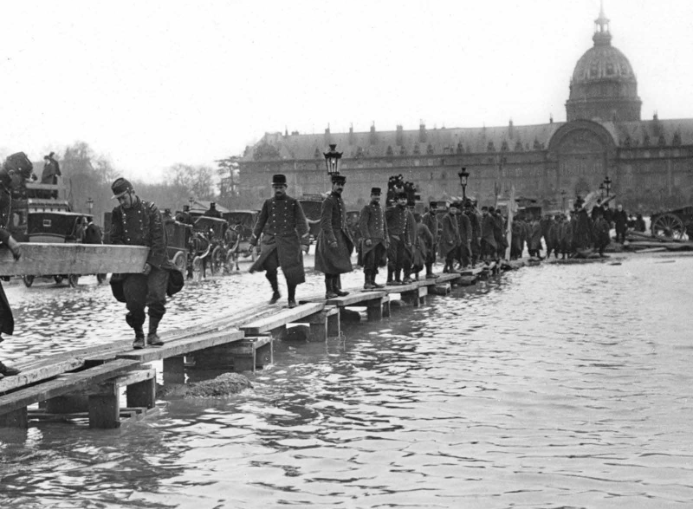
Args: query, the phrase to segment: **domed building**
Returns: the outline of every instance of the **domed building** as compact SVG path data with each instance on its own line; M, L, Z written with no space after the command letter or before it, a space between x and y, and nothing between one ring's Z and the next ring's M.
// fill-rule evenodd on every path
M293 195L324 193L329 187L323 156L330 144L337 144L337 150L342 152L342 171L349 178L343 197L350 207L357 209L367 202L371 187L386 187L390 176L400 174L417 185L423 200L448 200L463 195L457 174L463 166L470 174L466 194L476 197L481 205L494 205L499 197L507 197L513 187L519 196L535 198L547 211L569 207L575 198L598 190L608 176L612 192L628 211L650 212L693 204L693 119L641 119L641 102L637 92L637 81L631 65L625 55L612 45L608 19L601 8L592 38L593 44L578 61L572 76L566 109L568 121L516 126L511 119L507 125L463 128L428 128L422 121L417 129L407 130L398 125L395 130L379 131L373 124L368 132L332 133L328 127L323 134L266 133L257 145L247 148L239 164L241 196L246 207L257 207L270 193L271 174L285 173Z
M611 45L612 36L609 30L609 19L606 18L602 9L599 16L595 21L594 45L577 62L570 84L570 93L566 108L568 121L580 119L610 121L615 122L640 120L641 101L637 94L637 81L630 63L623 53Z

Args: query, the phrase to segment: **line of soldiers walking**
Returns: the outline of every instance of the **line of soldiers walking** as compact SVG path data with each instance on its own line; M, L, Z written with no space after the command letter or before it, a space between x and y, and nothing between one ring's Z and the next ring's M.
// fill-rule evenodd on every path
M385 207L381 206L382 188L371 188L369 203L362 208L357 225L350 225L342 196L347 177L336 174L331 177L332 190L321 205L320 231L315 247L315 269L325 275L325 295L327 299L348 295L342 289L340 276L353 270L351 255L357 249L358 263L364 270L364 289L383 288L376 280L379 269L387 267L387 285L408 284L419 278L420 272L425 270L425 278L434 278L433 265L439 256L445 259L445 271L449 272L481 262L495 261L503 257L507 244L503 218L493 207L483 207L480 213L472 200L449 203L431 201L423 217L413 211L417 198L413 186L398 176L390 179ZM277 278L277 269L281 267L287 282L289 307L296 306L295 293L297 285L306 281L300 247L309 243L307 220L299 202L286 194L287 184L285 175L273 175L272 187L275 195L264 202L250 241L253 246L261 243L261 255L251 267L251 272L264 271L272 289L271 305L281 298ZM442 221L437 217L442 208L448 207Z

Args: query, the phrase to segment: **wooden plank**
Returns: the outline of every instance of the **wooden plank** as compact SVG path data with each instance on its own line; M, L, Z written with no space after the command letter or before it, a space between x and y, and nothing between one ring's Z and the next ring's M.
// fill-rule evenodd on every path
M68 359L60 360L53 364L46 365L32 369L22 369L21 373L15 376L7 377L0 379L0 394L9 391L60 375L61 374L80 368L84 365L84 358L73 357Z
M119 359L112 362L76 373L70 373L62 375L55 379L38 384L0 397L0 415L21 408L26 407L36 402L46 400L82 389L85 389L91 385L126 372L139 364L136 360Z
M381 298L387 294L386 290L383 290L356 292L351 293L347 296L330 299L325 302L329 305L335 305L340 307L351 306L361 303L365 306L368 301Z
M179 356L195 351L242 340L245 335L243 331L231 330L213 333L209 333L199 336L194 336L183 339L171 341L167 341L162 347L152 347L139 350L131 350L117 354L117 358L124 359L133 359L143 363Z
M391 294L400 294L414 291L421 286L421 282L415 282L405 285L389 285L384 288L384 290Z
M22 255L19 261L14 260L9 250L4 245L0 252L0 276L28 275L85 274L108 273L137 273L142 271L148 255L148 248L141 246L124 246L81 244L36 243L22 243Z
M325 302L314 302L312 303L301 304L294 308L290 309L284 309L267 317L241 325L240 328L247 335L261 334L265 332L273 330L285 325L296 321L319 312L324 308Z
M460 279L460 274L458 273L441 273L443 274L439 274L439 276L435 281L438 283L442 283L449 282L453 283Z

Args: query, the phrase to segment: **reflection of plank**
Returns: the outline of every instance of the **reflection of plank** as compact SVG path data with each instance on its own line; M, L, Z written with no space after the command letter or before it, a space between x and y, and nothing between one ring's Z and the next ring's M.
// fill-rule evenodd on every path
M87 274L108 273L137 273L142 271L148 252L147 247L78 244L22 243L22 255L19 261L14 260L9 250L5 246L0 251L0 276L27 275Z

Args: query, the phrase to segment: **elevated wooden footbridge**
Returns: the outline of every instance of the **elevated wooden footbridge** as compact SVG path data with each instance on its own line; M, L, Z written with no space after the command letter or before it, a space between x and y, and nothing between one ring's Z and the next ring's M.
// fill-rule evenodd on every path
M309 297L293 308L285 308L275 305L237 311L230 315L161 334L165 344L161 347L132 350L132 338L50 356L16 365L23 371L17 376L0 378L0 427L27 427L33 420L54 420L87 419L91 428L118 428L125 419L141 417L155 407L157 374L151 363L161 360L163 384L184 383L186 368L194 361L195 367L240 372L252 372L273 362L273 343L285 335L288 327L298 324L308 324L309 341L325 341L328 337L340 335L343 310L347 308L365 309L367 320L380 320L391 315L390 303L398 295L402 301L414 306L421 306L429 295L449 296L451 286L471 284L477 279L494 272L494 266L444 274L403 285L391 285L375 290L350 289L350 295L327 300L322 296ZM67 250L60 251L59 270L47 263L33 269L35 274L113 272L114 265L102 260L112 258L117 251L127 252L127 256L119 256L118 271L134 272L134 267L141 267L146 248L108 246L99 252L82 249L76 258ZM12 272L7 267L13 262L0 249L0 261L5 257L4 272ZM22 271L32 271L27 255ZM42 258L34 251L30 251L35 258ZM126 404L121 406L123 391Z

